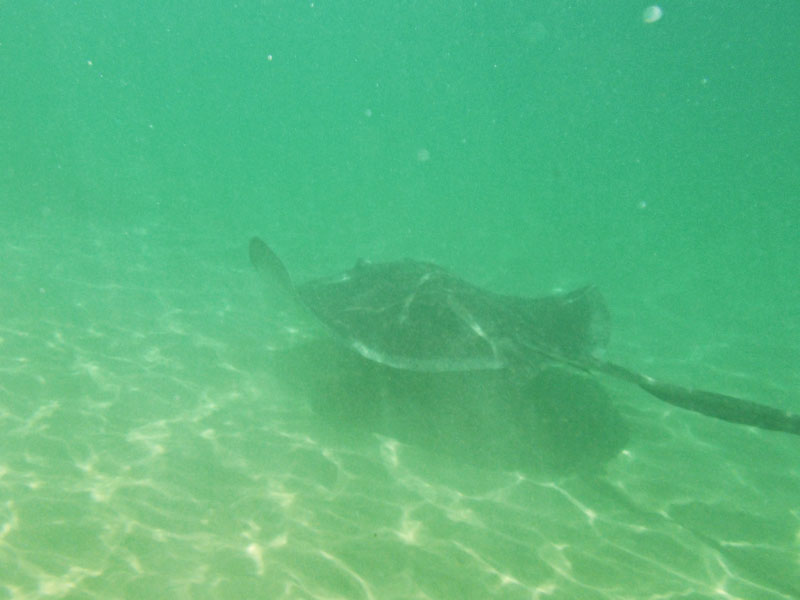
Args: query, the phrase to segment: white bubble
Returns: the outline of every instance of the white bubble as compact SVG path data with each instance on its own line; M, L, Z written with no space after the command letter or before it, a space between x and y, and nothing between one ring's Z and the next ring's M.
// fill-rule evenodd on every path
M644 9L642 16L644 22L649 24L654 23L658 21L662 18L663 14L663 10L657 5L651 5Z

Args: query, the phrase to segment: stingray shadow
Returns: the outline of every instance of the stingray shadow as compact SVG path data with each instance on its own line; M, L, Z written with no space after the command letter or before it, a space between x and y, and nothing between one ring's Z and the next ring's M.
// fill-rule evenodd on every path
M556 366L544 368L534 375L519 377L506 370L429 373L391 368L362 358L331 341L316 340L272 353L269 362L272 372L332 427L357 429L386 436L433 453L442 453L472 466L547 475L597 472L623 449L629 438L627 425L602 386L590 376Z

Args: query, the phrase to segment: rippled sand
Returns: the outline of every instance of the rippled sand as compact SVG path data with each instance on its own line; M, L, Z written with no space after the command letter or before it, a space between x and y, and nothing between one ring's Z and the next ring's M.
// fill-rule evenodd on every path
M630 440L600 468L581 473L531 473L495 469L319 417L285 379L276 378L257 280L247 264L245 240L186 239L164 227L112 230L50 226L37 231L5 230L0 241L0 598L58 598L481 599L720 598L767 599L800 598L800 439L727 425L670 408L614 382L602 382L630 430ZM665 358L653 364L672 378L714 387L725 381L757 396L796 402L797 379L790 364L764 382L769 365L755 364L749 373L718 363L706 369ZM628 353L635 356L633 340L618 345Z

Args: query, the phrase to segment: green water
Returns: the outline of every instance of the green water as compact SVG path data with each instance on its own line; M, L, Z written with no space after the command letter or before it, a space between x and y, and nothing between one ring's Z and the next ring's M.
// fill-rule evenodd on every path
M608 358L663 378L800 411L800 41L800 5L790 0L754 3L665 2L661 21L644 23L645 2L405 2L397 4L268 1L122 4L95 1L0 2L0 598L575 599L704 598L783 599L800 597L800 439L731 425L673 409L623 384L599 380L631 432L624 449L591 474L510 472L320 418L290 381L276 377L271 350L275 344L260 283L247 262L247 240L257 234L269 241L298 280L335 272L363 257L384 261L406 256L436 261L490 290L533 295L594 282L604 293L614 319ZM312 382L323 372L310 367L299 375Z

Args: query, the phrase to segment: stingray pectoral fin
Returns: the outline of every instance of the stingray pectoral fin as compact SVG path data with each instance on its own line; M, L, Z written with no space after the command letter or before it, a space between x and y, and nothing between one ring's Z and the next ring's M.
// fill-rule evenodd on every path
M266 281L270 285L278 285L286 292L294 293L294 287L289 274L283 263L264 241L257 237L253 237L250 241L249 248L249 256L251 262L258 272Z
M312 334L327 330L326 326L321 322L319 318L305 303L296 289L286 268L282 262L263 240L254 236L249 243L249 256L251 262L265 284L265 298L269 312L275 320L284 327L303 331L307 334Z
M718 393L684 387L660 381L612 363L598 361L592 366L597 370L620 379L634 383L653 396L665 402L678 407L729 422L751 426L766 430L777 431L800 435L800 415L755 402Z

